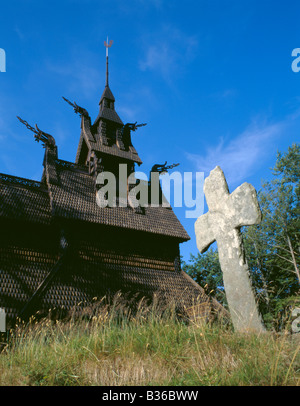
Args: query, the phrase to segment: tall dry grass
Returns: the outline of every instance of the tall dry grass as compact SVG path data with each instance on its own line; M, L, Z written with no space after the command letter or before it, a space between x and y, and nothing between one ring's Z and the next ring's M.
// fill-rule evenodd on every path
M217 322L206 323L196 317L192 323L178 317L173 306L161 309L157 302L148 307L142 300L133 313L119 294L111 304L102 304L88 312L80 321L72 317L66 321L53 321L49 318L38 321L33 318L28 324L21 323L12 330L6 346L0 355L0 385L33 385L62 386L69 385L134 386L227 385L233 386L242 385L300 385L300 377L299 340L288 333L284 334L267 333L259 336L252 334L236 334L226 324Z

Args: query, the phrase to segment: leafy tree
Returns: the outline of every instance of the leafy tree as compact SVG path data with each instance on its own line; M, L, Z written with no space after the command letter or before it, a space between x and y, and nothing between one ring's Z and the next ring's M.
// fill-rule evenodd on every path
M262 223L258 226L249 227L245 230L244 237L247 258L250 265L252 280L261 299L260 305L265 321L274 327L281 328L290 311L290 306L299 299L300 287L300 276L299 272L300 256L300 172L299 164L300 160L300 144L293 144L284 155L278 151L276 164L272 171L273 179L269 182L265 182L258 195L259 201L263 215ZM278 327L273 323L277 321Z
M222 274L218 257L218 252L211 247L204 255L199 253L195 256L191 254L190 257L189 264L183 263L182 269L190 275L199 285L203 287L207 295L215 298L221 303L226 306L226 298L223 285Z

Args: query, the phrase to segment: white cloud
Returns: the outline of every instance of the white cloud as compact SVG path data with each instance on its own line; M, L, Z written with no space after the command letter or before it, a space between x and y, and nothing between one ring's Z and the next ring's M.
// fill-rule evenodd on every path
M175 62L176 58L176 54L170 45L166 43L162 43L154 45L150 45L147 49L146 54L144 60L140 61L140 65L141 70L147 70L147 69L159 71L164 77L168 76L171 67Z
M174 27L167 25L155 33L152 32L151 35L144 35L141 42L144 50L144 55L139 62L139 66L141 70L150 70L158 72L167 82L171 83L173 77L183 70L187 64L191 62L194 57L198 43L197 38L191 35L188 35Z
M137 114L137 109L129 107L125 105L119 105L117 111L118 109L118 114L123 117L123 121L125 118L125 122L127 120L132 120L130 121L136 120Z
M203 171L206 177L217 165L221 167L224 172L227 179L228 183L235 184L248 178L263 162L265 156L269 153L271 148L273 153L275 139L282 131L285 125L284 121L273 124L260 124L255 123L251 125L242 133L225 144L224 138L220 138L217 145L208 147L203 155L200 154L186 153L187 158L194 163L198 171Z
M92 67L86 62L78 61L77 60L63 64L59 64L51 62L47 62L46 66L48 70L57 74L65 78L67 82L70 92L72 92L85 95L83 97L89 98L91 94L95 93L95 88L100 87L101 83L104 85L104 79L100 75L100 70Z

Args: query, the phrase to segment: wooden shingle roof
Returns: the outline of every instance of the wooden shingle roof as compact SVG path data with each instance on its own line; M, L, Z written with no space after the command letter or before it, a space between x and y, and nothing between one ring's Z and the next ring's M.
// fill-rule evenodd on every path
M66 165L60 166L58 161L58 169L59 185L49 185L49 189L52 199L52 205L54 216L61 218L86 221L87 222L140 231L168 236L177 238L183 241L190 240L189 236L171 208L167 207L146 207L144 214L138 213L130 207L109 207L101 208L97 205L96 198L96 188L95 179L82 169L78 169L74 166L68 168Z
M109 207L101 208L97 205L95 180L84 167L63 161L57 160L57 175L59 180L58 184L47 184L13 176L0 174L0 217L18 220L17 219L45 224L49 224L55 218L78 220L86 222L134 230L177 238L182 241L190 240L189 236L173 211L170 207L146 207L144 213L140 214L130 207Z
M48 188L45 184L27 179L3 174L0 174L0 217L9 220L19 220L49 225L51 221L52 213Z

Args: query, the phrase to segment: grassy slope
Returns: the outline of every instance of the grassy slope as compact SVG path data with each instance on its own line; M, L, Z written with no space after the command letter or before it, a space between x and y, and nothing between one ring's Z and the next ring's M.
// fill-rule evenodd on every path
M199 323L186 323L178 321L171 310L164 314L154 307L150 309L141 305L134 317L125 307L115 304L110 308L103 306L97 314L84 321L52 322L48 319L36 323L33 319L29 325L20 324L11 334L8 345L0 355L0 386L13 385L102 385L122 386L131 385L143 386L152 385L164 386L195 385L300 385L300 377L299 340L291 339L291 335L267 333L261 336L236 334L224 326Z

